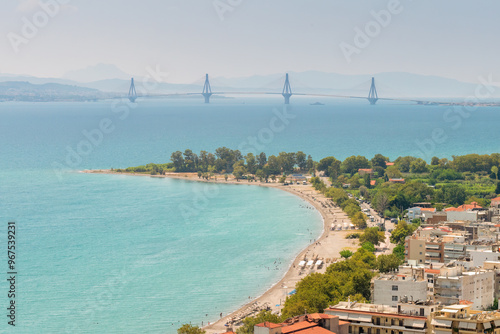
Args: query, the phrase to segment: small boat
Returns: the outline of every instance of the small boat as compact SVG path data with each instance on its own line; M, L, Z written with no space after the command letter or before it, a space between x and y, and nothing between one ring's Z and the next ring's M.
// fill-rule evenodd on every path
M314 103L309 104L312 105L326 105L320 102L316 102Z

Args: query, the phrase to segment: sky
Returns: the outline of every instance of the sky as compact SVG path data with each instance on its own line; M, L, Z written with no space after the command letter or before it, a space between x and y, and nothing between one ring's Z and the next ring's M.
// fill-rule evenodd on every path
M168 82L187 83L198 81L206 72L213 76L237 77L312 70L345 74L375 74L383 72L407 72L426 75L436 75L477 84L478 77L492 75L493 81L500 81L500 44L498 40L500 1L481 1L480 5L473 1L455 0L430 1L392 0L341 1L333 0L109 0L2 0L0 35L0 73L21 74L43 77L61 77L67 72L103 63L116 65L126 73L137 76L146 76L149 68L160 68L162 72L168 72Z

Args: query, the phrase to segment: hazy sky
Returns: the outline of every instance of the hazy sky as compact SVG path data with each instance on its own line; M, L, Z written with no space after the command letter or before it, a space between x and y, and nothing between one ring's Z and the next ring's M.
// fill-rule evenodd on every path
M236 77L292 71L315 70L348 74L375 74L379 72L398 71L441 76L477 83L477 77L492 74L495 81L500 81L499 1L421 0L369 0L363 1L301 0L41 0L46 3L57 3L61 8L52 8L51 16L44 14L38 0L3 0L0 15L0 72L58 77L71 70L75 70L102 63L114 64L124 71L137 76L145 75L147 67L157 67L170 73L168 81L188 83L198 79L208 72L213 76ZM365 39L355 42L356 28L362 31L370 30L369 44ZM382 24L376 23L373 12L392 11L390 18L382 16ZM37 33L22 27L35 21L39 26ZM350 63L341 49L340 45L351 47ZM18 53L12 46L17 43Z

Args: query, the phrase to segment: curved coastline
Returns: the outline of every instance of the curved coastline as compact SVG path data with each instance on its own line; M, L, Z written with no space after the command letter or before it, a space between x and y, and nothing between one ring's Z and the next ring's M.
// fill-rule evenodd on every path
M294 185L284 186L278 183L262 183L230 180L226 181L222 178L218 180L200 180L195 173L168 173L164 175L154 175L130 173L120 173L109 170L87 170L81 172L88 173L135 176L145 176L163 178L172 178L195 182L227 184L252 185L280 189L298 197L312 205L321 216L323 225L321 234L310 244L298 252L297 256L292 260L280 279L259 296L246 303L238 309L223 316L214 322L202 327L208 333L225 333L228 329L227 323L246 314L251 315L251 311L258 307L269 306L275 312L282 309L281 302L284 292L290 292L295 288L295 284L308 274L314 272L325 272L327 265L339 256L339 251L347 247L356 248L354 240L345 239L345 234L350 231L330 231L330 225L335 222L350 222L348 217L328 199L309 185ZM311 259L322 259L325 264L321 269L301 269L298 265L304 258Z

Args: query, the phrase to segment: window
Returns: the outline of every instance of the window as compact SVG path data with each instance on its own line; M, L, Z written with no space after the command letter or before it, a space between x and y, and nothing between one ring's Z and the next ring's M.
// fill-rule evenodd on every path
M352 333L352 326L349 326L348 332L351 333Z
M403 326L403 320L399 320L399 326Z
M419 252L420 255L422 255L422 252Z
M398 286L396 285L392 285L392 291L398 291Z
M380 318L376 318L376 325L380 325ZM377 334L379 334L378 332Z
M420 308L420 316L424 316L424 308Z
M380 334L380 329L376 329L376 334Z
M392 296L392 301L398 301L398 296Z

